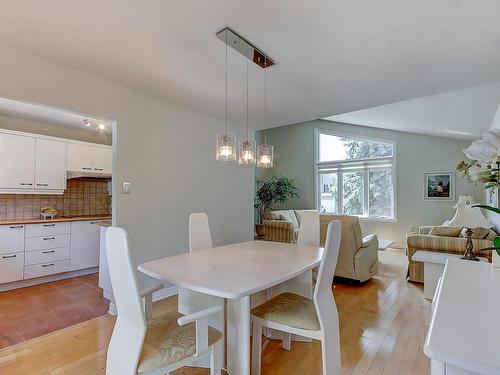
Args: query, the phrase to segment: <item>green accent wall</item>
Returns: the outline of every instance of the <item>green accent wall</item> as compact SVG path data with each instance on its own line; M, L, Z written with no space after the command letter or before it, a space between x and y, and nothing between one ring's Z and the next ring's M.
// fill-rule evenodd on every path
M392 222L362 219L363 235L373 233L384 239L395 240L399 246L403 246L406 231L411 227L423 225L439 225L452 218L455 212L453 205L457 202L445 201L424 201L423 196L423 172L442 171L454 171L457 161L466 158L462 151L471 142L452 139L345 124L322 120L306 122L279 127L266 130L267 143L274 146L274 167L267 170L257 169L256 178L263 178L275 174L280 174L296 179L301 193L301 197L288 203L285 208L303 209L315 208L315 198L314 189L315 183L314 156L315 129L321 129L349 135L368 137L396 142L396 188L397 222ZM474 196L478 202L484 202L484 194L482 188L467 181L457 174L456 179L456 197L467 193ZM264 130L256 133L258 144L263 142Z

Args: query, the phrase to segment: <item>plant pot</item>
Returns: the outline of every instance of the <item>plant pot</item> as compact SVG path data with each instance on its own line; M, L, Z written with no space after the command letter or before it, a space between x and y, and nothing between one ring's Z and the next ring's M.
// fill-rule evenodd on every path
M255 225L256 229L256 235L259 237L264 237L265 235L265 228L263 224L257 224Z

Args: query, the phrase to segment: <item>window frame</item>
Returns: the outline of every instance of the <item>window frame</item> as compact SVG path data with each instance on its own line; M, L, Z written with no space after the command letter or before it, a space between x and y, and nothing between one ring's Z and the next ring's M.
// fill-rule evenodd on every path
M321 195L319 190L320 182L321 169L331 168L333 173L337 173L338 189L338 198L337 206L338 214L342 214L343 189L342 187L343 179L342 174L350 168L341 168L350 165L361 165L364 163L381 163L380 169L376 166L369 170L379 170L387 168L383 166L383 162L390 163L391 169L392 196L393 204L392 210L393 212L393 217L384 217L364 215L357 215L361 221L372 221L397 222L397 186L396 182L397 160L397 145L395 141L391 140L375 138L346 133L335 131L320 129L314 129L314 194L315 208L319 213L321 209ZM352 159L325 161L319 162L319 140L320 134L366 141L371 142L379 142L392 145L393 150L392 157L384 157L357 159ZM369 171L365 168L363 170L363 212L368 214L369 210Z

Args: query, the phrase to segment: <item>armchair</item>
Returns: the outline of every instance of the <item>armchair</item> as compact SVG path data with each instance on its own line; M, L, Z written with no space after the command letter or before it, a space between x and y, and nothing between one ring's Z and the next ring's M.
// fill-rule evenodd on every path
M343 277L360 281L361 282L368 280L378 272L378 239L376 235L372 234L362 237L361 228L358 217L346 215L320 215L320 245L324 246L328 224L334 220L340 220L342 225L340 251L336 269L335 276Z

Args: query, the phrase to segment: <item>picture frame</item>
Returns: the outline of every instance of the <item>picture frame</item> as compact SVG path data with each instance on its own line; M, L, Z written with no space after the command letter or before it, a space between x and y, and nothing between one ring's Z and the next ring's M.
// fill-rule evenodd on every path
M455 171L431 171L424 173L424 200L435 201L455 201Z

